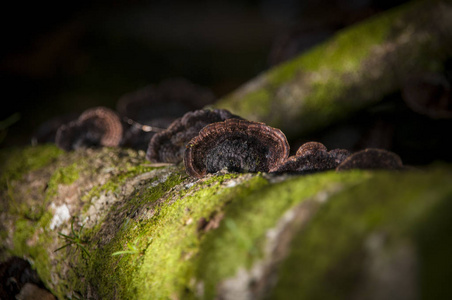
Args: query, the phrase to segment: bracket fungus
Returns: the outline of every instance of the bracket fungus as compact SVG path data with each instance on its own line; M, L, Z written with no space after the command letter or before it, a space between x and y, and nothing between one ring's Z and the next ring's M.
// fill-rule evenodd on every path
M396 154L392 152L382 149L373 148L369 148L357 152L353 154L348 157L341 163L337 166L336 170L339 171L354 169L365 169L370 170L381 169L398 170L404 168L401 158Z
M344 149L335 149L327 152L327 148L322 143L316 142L307 142L300 146L295 155L290 157L275 169L272 173L294 173L301 174L312 173L336 168L350 153Z
M283 132L278 129L268 126L263 123L237 119L228 119L222 122L213 123L205 127L187 144L184 156L184 162L187 173L194 177L201 178L208 173L214 173L224 169L235 172L268 172L274 169L287 159L289 152L289 144Z
M123 129L118 115L112 110L105 107L96 107L87 110L82 113L77 120L68 123L59 127L56 134L55 141L57 146L67 151L74 150L80 148L97 147L101 146L112 147L118 146L121 140Z
M152 162L158 162L177 163L182 162L186 144L199 133L202 128L209 124L226 120L232 118L241 119L240 117L232 114L229 111L220 109L216 109L214 110L199 110L188 112L182 117L176 120L166 129L154 135L150 141L147 149L146 158Z
M116 108L121 117L126 117L140 123L158 127L167 128L175 119L180 117L187 112L199 109L213 102L215 98L214 94L207 88L194 84L187 80L182 78L173 78L162 81L157 85L148 85L136 91L125 94L117 101Z
M214 94L207 88L194 84L183 78L173 78L162 81L159 85L149 85L130 93L124 94L117 102L117 111L123 120L124 132L123 139L120 145L146 151L150 140L155 133L168 128L173 121L182 116L189 111L199 109L213 102L215 98Z
M424 74L411 77L407 81L402 89L402 97L409 108L418 113L426 115L431 118L438 119L452 118L452 93L450 80L445 75L438 73L424 73Z
M325 147L322 143L316 142L306 142L299 147L296 153L296 156L305 156L314 154L318 152L326 152L327 150L326 145Z
M31 141L32 145L42 144L47 143L55 143L56 134L59 128L63 125L71 122L75 120L80 116L76 113L68 113L68 114L57 116L50 119L44 122L40 125L38 127L31 137Z
M328 152L331 157L335 160L336 165L338 165L344 161L347 157L351 155L350 151L349 151L345 149L338 149L340 148L331 150Z

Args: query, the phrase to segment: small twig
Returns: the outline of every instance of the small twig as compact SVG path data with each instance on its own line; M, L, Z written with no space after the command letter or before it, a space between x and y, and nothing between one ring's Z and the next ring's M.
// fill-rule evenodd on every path
M130 125L134 126L134 127L139 129L145 132L160 132L164 130L166 130L165 129L148 125L145 125L135 121L129 118L125 117L123 117L123 120Z

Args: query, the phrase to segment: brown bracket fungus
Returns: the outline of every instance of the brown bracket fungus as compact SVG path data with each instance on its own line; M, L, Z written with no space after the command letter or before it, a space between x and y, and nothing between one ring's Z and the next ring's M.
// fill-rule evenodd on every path
M263 123L249 121L236 119L228 119L223 122L219 122L208 125L201 130L198 135L191 140L187 145L184 155L184 162L187 173L194 177L201 178L208 173L214 173L224 169L235 172L268 172L274 169L287 159L289 152L289 147L288 142L283 132L278 129L268 126Z
M343 162L346 158L350 156L351 152L345 149L333 149L328 152L331 157L335 160L336 165L338 165Z
M447 77L442 74L436 73L425 73L425 74L414 76L407 81L402 90L402 96L407 106L417 113L426 115L433 119L448 118L452 118L452 97L451 84Z
M307 142L298 149L295 156L291 156L273 171L275 173L289 173L304 174L317 172L336 168L338 164L344 160L350 153L344 149L335 149L328 152L326 147L322 143L316 142Z
M154 135L150 141L146 154L146 158L152 162L160 162L177 163L182 162L186 144L193 138L198 135L202 128L209 124L223 121L227 119L234 118L240 119L240 117L232 114L229 111L220 109L216 109L214 110L198 110L186 113L184 116L176 120L166 129Z
M208 89L194 84L183 78L175 78L162 81L159 85L150 85L136 91L125 94L117 101L117 110L120 116L129 118L140 123L163 128L167 128L175 119L180 117L189 111L199 109L213 102L215 98L214 94ZM150 122L155 124L148 124Z
M203 107L213 102L215 98L214 94L207 88L194 84L183 78L175 78L162 81L158 86L150 85L136 91L124 95L117 101L117 111L123 120L124 132L123 139L120 144L123 146L146 151L150 140L155 133L160 131L169 127L172 122L186 113Z
M112 147L118 146L121 140L123 129L118 115L112 110L105 107L97 107L86 110L82 113L77 120L61 126L57 131L55 141L58 147L68 151L80 148L99 147L101 146Z
M354 169L366 169L370 170L377 169L383 169L396 170L403 169L403 165L401 160L399 156L392 152L386 150L373 148L369 148L357 152L351 155L347 158L340 164L337 166L336 170L339 171Z
M75 120L80 116L76 113L68 113L68 114L57 116L50 119L44 122L37 128L32 137L31 140L32 145L42 144L49 143L55 143L56 134L58 130L62 125L67 124Z
M306 142L300 146L296 153L296 156L303 156L315 154L317 152L326 152L327 150L326 145L325 147L322 143L316 142Z

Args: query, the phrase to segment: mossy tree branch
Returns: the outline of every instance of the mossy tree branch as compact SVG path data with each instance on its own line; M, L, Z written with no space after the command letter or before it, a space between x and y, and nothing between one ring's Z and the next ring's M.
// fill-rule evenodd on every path
M273 68L247 83L236 91L217 102L214 107L227 109L250 120L260 121L281 129L290 138L296 138L347 117L365 107L380 101L386 96L400 89L410 75L424 71L442 71L445 62L452 54L452 8L449 1L415 1L373 17L361 23L341 31L331 39L302 54L290 61Z
M265 174L219 174L196 180L187 176L182 166L152 167L145 161L144 154L126 150L110 149L80 151L64 154L40 146L21 150L15 154L25 156L32 150L39 157L41 153L55 153L35 170L17 164L8 167L3 178L9 184L2 187L0 221L1 259L13 255L28 259L51 291L60 298L107 299L212 299L218 297L235 300L238 295L248 298L261 298L265 295L285 299L290 295L300 295L301 299L351 297L366 298L377 293L380 299L387 299L389 290L401 297L422 295L440 297L452 295L445 282L450 266L448 256L452 248L448 234L452 229L450 204L452 172L450 166L430 167L424 171L384 172L327 172L305 176L272 176Z

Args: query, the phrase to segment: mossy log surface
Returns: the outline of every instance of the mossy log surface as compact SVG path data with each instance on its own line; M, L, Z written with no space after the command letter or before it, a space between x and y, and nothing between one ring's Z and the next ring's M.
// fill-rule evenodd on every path
M373 17L361 23L341 31L332 38L295 58L263 73L234 92L217 102L213 107L226 109L249 120L260 121L281 129L290 138L297 138L313 131L319 130L360 110L381 101L386 96L401 89L410 75L425 72L441 72L444 67L444 61L452 55L452 6L450 1L434 0L432 1L415 1Z
M261 298L290 299L295 295L300 299L386 299L395 295L397 299L416 299L421 296L429 300L452 295L448 280L452 266L449 256L451 252L452 166L436 164L420 170L370 172L366 171L329 172L300 176L272 176L268 174L217 174L198 180L188 177L182 166L157 167L148 164L143 153L117 149L86 150L64 154L53 146L39 146L9 153L8 165L4 166L1 195L1 260L13 255L28 259L51 291L61 299L257 299ZM68 243L68 247L54 251Z
M29 260L49 290L60 299L417 299L451 299L452 241L450 234L452 230L452 165L437 163L401 171L330 171L307 175L236 174L232 173L211 174L202 179L188 177L182 165L153 165L146 161L144 153L126 149L109 148L80 150L66 153L52 145L0 150L0 262L14 255ZM451 52L451 5L447 0L414 2L345 30L331 40L289 62L268 71L216 104L248 119L262 121L279 128L290 137L297 137L330 124L382 99L386 95L400 88L405 77L416 70L440 71Z

